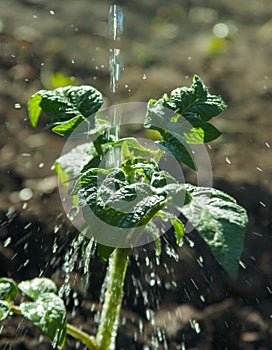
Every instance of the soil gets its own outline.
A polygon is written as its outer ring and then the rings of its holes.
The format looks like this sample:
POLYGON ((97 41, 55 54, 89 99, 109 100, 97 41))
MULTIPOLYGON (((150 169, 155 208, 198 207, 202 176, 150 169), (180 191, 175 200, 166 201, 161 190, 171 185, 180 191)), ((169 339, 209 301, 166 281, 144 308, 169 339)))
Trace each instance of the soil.
MULTIPOLYGON (((228 104, 228 109, 213 122, 224 134, 207 148, 212 165, 214 186, 234 196, 248 211, 249 223, 237 281, 232 281, 216 263, 201 239, 194 235, 189 239, 195 242, 194 251, 186 241, 182 248, 173 247, 173 256, 178 255, 177 261, 163 253, 160 267, 156 265, 152 245, 137 250, 131 260, 126 281, 126 289, 120 329, 117 341, 117 349, 271 349, 272 339, 272 248, 272 190, 271 186, 272 170, 271 161, 272 139, 272 70, 271 66, 272 44, 272 13, 271 0, 243 0, 175 1, 119 1, 124 11, 124 33, 120 41, 113 42, 108 36, 107 18, 110 1, 86 0, 58 2, 51 0, 1 0, 0 7, 0 226, 0 275, 13 277, 16 281, 32 278, 38 275, 52 277, 60 286, 64 279, 63 258, 76 231, 64 215, 59 196, 57 180, 50 167, 62 151, 64 140, 44 129, 44 121, 35 129, 31 129, 27 116, 26 104, 31 94, 42 88, 52 88, 54 74, 60 73, 67 77, 73 77, 75 84, 91 84, 102 92, 108 105, 129 101, 140 102, 159 97, 177 86, 190 85, 193 74, 198 74, 206 83, 212 93, 220 94, 228 104), (125 67, 116 94, 111 93, 109 83, 108 62, 109 50, 115 46, 122 50, 125 67), (142 295, 135 293, 135 283, 141 286, 142 295), (30 199, 25 199, 23 189, 30 189, 30 199), (199 256, 203 256, 204 266, 199 265, 199 256), (147 257, 151 260, 147 267, 145 262, 147 257), (150 315, 155 317, 151 327, 150 315), (155 276, 155 285, 149 281, 155 276), (147 313, 146 298, 150 309, 147 313)), ((96 326, 94 314, 99 308, 99 292, 104 273, 104 268, 95 256, 90 266, 91 280, 87 293, 83 294, 80 288, 83 273, 80 269, 72 275, 72 292, 67 301, 70 322, 94 334, 96 326), (72 293, 77 293, 80 308, 73 304, 72 293)), ((6 350, 51 349, 50 342, 32 325, 15 315, 2 322, 0 344, 0 349, 6 350)), ((65 349, 84 349, 69 337, 65 349)), ((184 169, 185 178, 194 182, 196 177, 184 169)), ((172 244, 173 236, 171 229, 164 237, 172 244)))

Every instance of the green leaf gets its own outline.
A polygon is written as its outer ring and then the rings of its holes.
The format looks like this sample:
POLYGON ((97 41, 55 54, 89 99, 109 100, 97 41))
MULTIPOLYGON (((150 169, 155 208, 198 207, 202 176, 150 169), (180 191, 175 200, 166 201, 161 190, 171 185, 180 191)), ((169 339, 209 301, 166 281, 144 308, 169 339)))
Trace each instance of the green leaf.
POLYGON ((170 133, 166 132, 163 137, 164 141, 155 142, 161 149, 170 153, 179 161, 182 162, 189 167, 194 170, 197 170, 197 167, 195 163, 193 154, 191 149, 187 146, 187 143, 184 138, 182 143, 180 140, 182 140, 182 136, 177 136, 181 139, 179 140, 170 133))
POLYGON ((187 145, 188 144, 203 144, 211 141, 219 137, 221 133, 218 129, 208 122, 193 118, 189 122, 180 118, 179 120, 174 123, 173 122, 169 124, 169 132, 173 136, 180 140, 187 145))
POLYGON ((102 262, 102 263, 106 263, 110 256, 114 250, 115 249, 114 247, 110 247, 100 244, 98 244, 98 253, 100 258, 102 262))
POLYGON ((143 146, 134 138, 130 137, 131 138, 124 138, 115 142, 114 141, 113 147, 120 146, 121 146, 121 158, 123 163, 134 158, 154 157, 158 152, 159 151, 149 149, 143 146))
POLYGON ((173 110, 178 114, 187 117, 191 118, 193 117, 198 118, 201 120, 207 121, 216 116, 226 109, 226 105, 220 96, 210 95, 207 88, 199 77, 196 74, 193 78, 193 82, 191 88, 183 87, 174 89, 170 94, 169 98, 165 98, 163 105, 173 110))
POLYGON ((18 288, 26 295, 30 298, 34 300, 38 299, 41 294, 50 292, 52 293, 57 293, 57 289, 56 285, 53 281, 48 278, 33 278, 35 279, 24 281, 23 280, 20 284, 19 282, 18 288))
POLYGON ((167 171, 159 170, 161 171, 154 171, 152 174, 150 181, 150 185, 156 188, 165 188, 167 185, 176 183, 176 179, 170 175, 167 171))
POLYGON ((196 166, 192 152, 188 144, 202 144, 213 140, 220 136, 221 132, 208 122, 208 120, 222 112, 227 107, 220 96, 210 95, 207 88, 198 76, 194 76, 191 88, 185 87, 177 88, 170 93, 170 97, 165 93, 162 98, 158 100, 150 100, 148 104, 147 111, 144 124, 146 128, 158 131, 162 135, 162 140, 156 144, 164 151, 170 152, 176 159, 182 162, 194 170, 196 170, 196 166))
MULTIPOLYGON (((45 112, 51 119, 50 125, 55 126, 52 130, 62 135, 68 136, 80 123, 82 121, 91 116, 99 110, 103 103, 103 99, 101 93, 91 86, 67 86, 62 88, 58 88, 54 90, 40 90, 31 97, 28 104, 29 115, 31 124, 36 128, 40 115, 41 111, 45 112)), ((95 122, 93 118, 90 127, 93 127, 95 122)))
POLYGON ((66 338, 66 326, 67 322, 66 317, 66 311, 65 307, 61 298, 56 295, 52 293, 44 293, 34 302, 28 302, 22 303, 19 307, 22 313, 22 315, 34 323, 44 334, 48 336, 53 343, 54 344, 61 348, 64 346, 66 338))
POLYGON ((232 197, 218 190, 212 188, 198 187, 186 184, 185 187, 191 196, 191 201, 179 209, 199 232, 209 246, 213 254, 217 260, 234 279, 237 275, 239 260, 243 247, 246 226, 248 221, 247 215, 245 209, 238 205, 232 197))
POLYGON ((162 136, 169 128, 169 127, 173 121, 177 119, 177 114, 171 109, 164 106, 165 102, 164 99, 165 97, 166 99, 165 94, 162 99, 157 100, 151 99, 153 100, 149 100, 147 107, 147 111, 144 124, 145 128, 155 130, 159 132, 162 136))
POLYGON ((11 279, 7 278, 0 278, 0 300, 4 300, 9 302, 15 298, 17 294, 18 290, 17 284, 11 279))
POLYGON ((0 321, 1 321, 8 317, 10 312, 10 307, 8 302, 1 300, 0 301, 0 321))
POLYGON ((68 174, 62 168, 59 162, 56 161, 54 165, 54 169, 57 175, 60 182, 64 187, 68 187, 69 186, 68 182, 70 178, 68 174))
POLYGON ((177 218, 174 217, 170 218, 170 221, 173 226, 175 231, 177 244, 180 246, 182 245, 184 233, 184 227, 183 223, 177 218))
MULTIPOLYGON (((92 213, 106 224, 121 228, 132 228, 146 224, 150 220, 152 213, 157 211, 164 206, 167 194, 157 193, 155 189, 148 184, 142 183, 136 183, 130 184, 126 182, 125 175, 122 170, 118 169, 102 170, 104 169, 92 169, 80 179, 81 189, 79 192, 79 202, 83 209, 83 214, 86 206, 90 208, 92 213)), ((90 210, 85 218, 90 224, 94 218, 90 218, 90 210)))
POLYGON ((71 178, 71 179, 75 178, 80 175, 81 172, 88 163, 97 155, 94 147, 89 143, 84 143, 74 148, 69 152, 65 154, 58 158, 55 162, 55 170, 62 184, 67 185, 67 181, 71 178))
MULTIPOLYGON (((160 230, 156 225, 154 221, 152 220, 153 221, 149 221, 145 227, 145 228, 144 232, 152 237, 154 241, 155 245, 155 252, 156 256, 160 256, 161 254, 161 245, 160 234, 160 230)), ((154 215, 157 216, 157 215, 158 214, 154 215)))
POLYGON ((40 106, 40 102, 42 101, 42 96, 41 96, 37 93, 31 97, 31 98, 28 103, 28 108, 30 121, 33 127, 36 127, 41 113, 42 109, 40 106))
POLYGON ((174 214, 164 211, 161 210, 161 211, 156 214, 156 216, 160 217, 164 220, 169 220, 171 223, 175 231, 176 237, 176 241, 179 246, 182 246, 184 234, 184 226, 180 219, 175 216, 174 214))
POLYGON ((77 116, 65 122, 62 122, 52 128, 52 131, 61 136, 69 136, 74 129, 80 124, 84 121, 81 116, 77 116))

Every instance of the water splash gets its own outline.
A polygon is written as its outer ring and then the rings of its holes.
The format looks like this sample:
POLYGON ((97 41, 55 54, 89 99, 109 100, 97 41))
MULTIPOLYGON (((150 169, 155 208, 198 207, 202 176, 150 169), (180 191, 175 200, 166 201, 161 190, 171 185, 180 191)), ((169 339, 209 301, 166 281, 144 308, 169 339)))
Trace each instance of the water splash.
POLYGON ((89 240, 83 233, 79 233, 73 240, 70 245, 70 249, 66 253, 64 259, 63 269, 65 273, 65 277, 64 282, 59 291, 59 295, 68 299, 71 291, 71 276, 75 269, 79 270, 83 270, 83 279, 81 287, 82 294, 86 294, 89 283, 90 273, 89 267, 91 259, 94 254, 96 246, 94 239, 89 240))

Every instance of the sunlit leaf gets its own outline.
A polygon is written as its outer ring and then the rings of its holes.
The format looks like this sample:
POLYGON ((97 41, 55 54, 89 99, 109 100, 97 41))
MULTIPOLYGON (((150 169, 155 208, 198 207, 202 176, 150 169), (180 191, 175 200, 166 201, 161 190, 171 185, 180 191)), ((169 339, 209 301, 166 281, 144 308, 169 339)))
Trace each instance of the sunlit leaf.
POLYGON ((30 298, 34 300, 35 300, 42 294, 51 292, 56 294, 57 293, 57 289, 56 285, 51 279, 47 278, 33 278, 35 279, 24 281, 23 280, 20 284, 19 282, 18 288, 26 295, 30 298))
POLYGON ((61 348, 64 346, 66 338, 66 311, 65 307, 61 298, 56 295, 52 293, 45 293, 40 295, 36 301, 32 302, 28 302, 22 303, 19 307, 22 313, 22 315, 34 323, 44 334, 48 336, 53 343, 54 344, 61 348))
POLYGON ((58 158, 55 162, 55 170, 62 184, 67 185, 67 181, 76 177, 79 176, 84 167, 97 155, 95 149, 93 145, 89 143, 84 143, 74 148, 69 152, 65 154, 58 158))
POLYGON ((191 88, 185 87, 177 88, 170 93, 170 95, 164 94, 162 98, 158 100, 150 100, 148 104, 147 113, 145 119, 145 127, 158 131, 161 135, 163 139, 156 143, 161 149, 172 154, 177 160, 182 162, 194 170, 197 170, 193 154, 189 144, 202 144, 213 140, 220 136, 221 132, 208 122, 208 120, 222 112, 227 107, 220 96, 210 95, 207 88, 198 76, 194 76, 191 88))
POLYGON ((174 89, 170 94, 168 99, 165 99, 164 107, 168 107, 176 112, 176 113, 185 117, 194 117, 207 121, 221 113, 226 107, 226 105, 220 96, 213 95, 209 94, 208 90, 201 79, 196 75, 193 78, 193 82, 190 88, 183 87, 174 89))
POLYGON ((16 284, 12 279, 6 278, 0 278, 0 300, 8 301, 8 302, 12 300, 16 297, 18 290, 18 288, 16 284))
MULTIPOLYGON (((62 88, 58 88, 54 90, 40 90, 31 97, 28 104, 29 115, 31 124, 36 128, 40 115, 41 111, 45 112, 51 119, 50 125, 52 125, 54 131, 62 135, 68 136, 82 121, 91 116, 100 109, 103 103, 103 99, 101 93, 91 86, 67 86, 62 88)), ((93 117, 90 127, 94 127, 95 122, 93 117)))
POLYGON ((176 241, 179 246, 181 246, 183 242, 184 232, 184 226, 180 219, 173 214, 169 212, 163 211, 162 210, 155 215, 159 217, 160 217, 164 220, 169 220, 171 223, 174 229, 176 237, 176 241))
POLYGON ((42 109, 40 106, 40 104, 42 100, 42 96, 37 93, 35 93, 31 98, 28 103, 28 108, 30 121, 33 127, 36 127, 41 113, 42 109))
POLYGON ((114 147, 119 146, 121 147, 121 154, 122 162, 124 162, 131 159, 149 157, 154 157, 158 151, 150 149, 142 145, 135 138, 129 137, 131 138, 124 138, 117 141, 113 144, 114 147))

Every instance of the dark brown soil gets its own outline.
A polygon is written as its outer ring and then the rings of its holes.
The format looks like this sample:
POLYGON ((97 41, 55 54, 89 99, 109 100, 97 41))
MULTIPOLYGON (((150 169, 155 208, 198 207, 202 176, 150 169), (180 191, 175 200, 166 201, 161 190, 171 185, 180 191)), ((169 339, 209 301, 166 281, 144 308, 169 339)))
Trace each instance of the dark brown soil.
MULTIPOLYGON (((0 7, 0 276, 9 276, 18 281, 40 275, 53 277, 59 285, 63 280, 63 257, 73 237, 74 229, 62 213, 56 178, 50 168, 62 150, 64 140, 43 129, 43 123, 36 129, 32 129, 27 118, 26 104, 31 94, 39 89, 52 87, 51 77, 55 72, 74 77, 78 84, 92 84, 105 95, 108 105, 126 101, 140 102, 159 97, 177 86, 188 85, 193 74, 200 75, 213 93, 221 94, 229 106, 226 112, 214 122, 224 134, 208 148, 213 170, 214 186, 232 195, 247 209, 250 218, 242 260, 245 267, 240 267, 237 282, 231 282, 210 255, 202 241, 195 241, 196 250, 192 250, 188 244, 175 252, 180 256, 178 263, 164 253, 160 267, 155 265, 150 246, 139 250, 141 269, 132 256, 126 283, 126 292, 117 349, 246 349, 271 349, 272 339, 272 248, 272 223, 271 219, 272 199, 271 179, 272 175, 271 157, 272 143, 272 70, 271 66, 272 46, 272 13, 271 0, 251 0, 167 1, 122 1, 125 18, 124 36, 116 44, 123 52, 125 68, 116 94, 112 94, 109 87, 108 54, 114 43, 108 38, 107 15, 110 2, 94 0, 65 1, 41 0, 1 0, 0 7), (213 29, 217 23, 224 23, 230 34, 224 39, 215 36, 213 29), (149 308, 154 310, 154 328, 147 319, 145 297, 149 300, 149 308), (27 201, 21 201, 20 190, 30 188, 33 196, 27 201), (160 278, 154 286, 148 283, 152 272, 160 278), (135 292, 135 279, 144 292, 137 296, 135 292), (166 339, 168 347, 160 340, 158 347, 152 339, 166 339), (197 262, 200 255, 204 257, 204 267, 197 262), (53 254, 53 245, 58 242, 57 254, 53 254), (147 255, 150 259, 149 267, 144 263, 147 255)), ((84 330, 94 333, 96 326, 93 315, 99 307, 99 295, 104 269, 95 258, 91 265, 91 284, 85 297, 80 291, 81 272, 73 275, 74 280, 73 291, 78 292, 80 307, 75 309, 71 300, 67 300, 69 322, 82 326, 84 330)), ((51 349, 50 342, 26 321, 16 316, 3 321, 1 329, 0 349, 10 350, 51 349)), ((70 337, 64 349, 84 349, 70 337)), ((194 177, 185 171, 188 180, 194 177)), ((172 236, 170 231, 167 238, 171 242, 172 236)))

